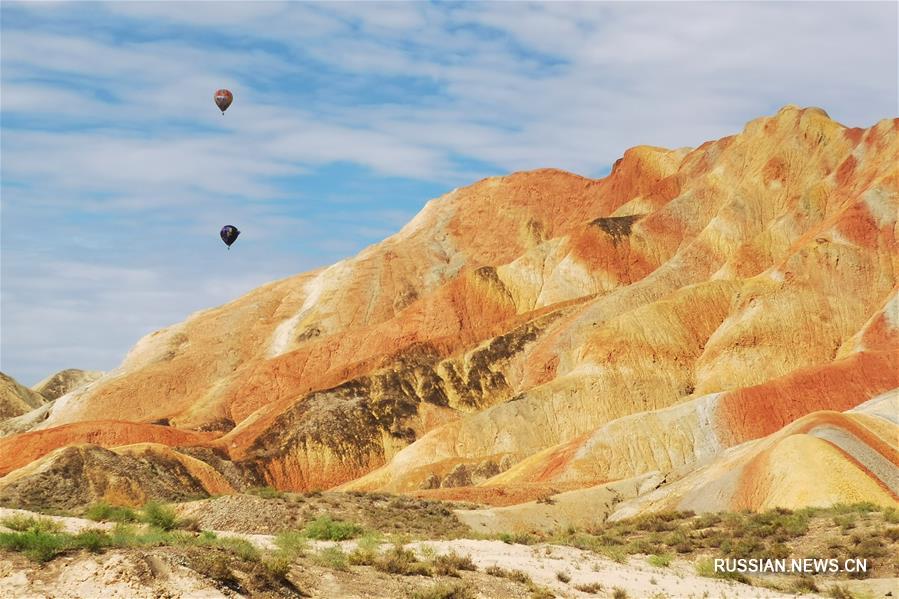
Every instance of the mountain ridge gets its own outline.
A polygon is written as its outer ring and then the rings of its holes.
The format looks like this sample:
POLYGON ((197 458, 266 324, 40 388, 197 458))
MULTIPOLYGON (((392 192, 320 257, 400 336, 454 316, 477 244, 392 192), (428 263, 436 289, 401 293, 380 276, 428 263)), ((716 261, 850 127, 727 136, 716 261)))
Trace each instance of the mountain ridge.
MULTIPOLYGON (((55 401, 44 419, 0 440, 10 458, 0 464, 0 500, 10 472, 61 447, 86 443, 112 448, 146 442, 161 443, 177 453, 205 448, 252 479, 286 489, 342 488, 460 496, 503 504, 503 494, 527 501, 559 487, 588 488, 664 471, 663 500, 634 501, 648 511, 681 501, 677 483, 723 459, 736 447, 770 438, 784 455, 812 455, 828 440, 776 441, 796 423, 822 412, 842 413, 899 387, 896 214, 899 203, 899 119, 885 119, 866 129, 843 127, 820 109, 785 106, 776 115, 752 120, 737 134, 676 151, 644 145, 627 150, 606 178, 590 179, 550 168, 487 178, 431 201, 397 233, 334 265, 273 282, 141 339, 117 369, 55 401)), ((896 442, 883 444, 866 432, 861 441, 888 464, 861 470, 876 501, 897 500, 889 465, 898 466, 896 442)), ((770 496, 792 506, 802 503, 783 488, 764 495, 724 482, 729 499, 704 507, 768 507, 770 496)), ((765 472, 772 462, 755 461, 756 480, 786 480, 765 472)), ((855 458, 841 450, 831 459, 848 464, 855 458)), ((207 457, 212 469, 232 468, 207 457)))

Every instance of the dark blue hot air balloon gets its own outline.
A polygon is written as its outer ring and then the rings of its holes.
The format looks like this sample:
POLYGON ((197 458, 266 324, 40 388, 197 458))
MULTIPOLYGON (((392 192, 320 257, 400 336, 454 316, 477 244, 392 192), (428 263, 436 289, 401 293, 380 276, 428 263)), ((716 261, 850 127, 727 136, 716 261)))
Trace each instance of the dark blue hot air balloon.
POLYGON ((225 225, 221 230, 220 235, 223 242, 227 245, 229 250, 231 245, 235 242, 240 233, 240 232, 235 226, 231 225, 225 225))

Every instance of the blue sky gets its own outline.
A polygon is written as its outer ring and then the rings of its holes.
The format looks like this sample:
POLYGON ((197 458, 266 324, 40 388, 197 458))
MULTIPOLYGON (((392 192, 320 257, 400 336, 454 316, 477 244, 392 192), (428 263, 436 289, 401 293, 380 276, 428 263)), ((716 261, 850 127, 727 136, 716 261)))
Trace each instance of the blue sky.
POLYGON ((17 3, 0 4, 0 182, 2 194, 0 246, 0 369, 29 385, 60 368, 112 369, 142 335, 234 298, 260 284, 339 260, 395 232, 431 198, 486 176, 539 167, 555 167, 600 177, 632 145, 691 146, 739 131, 746 122, 789 103, 820 106, 846 125, 866 126, 897 113, 897 4, 825 3, 320 3, 219 2, 17 3), (236 100, 224 117, 213 107, 212 94, 220 86, 233 90, 236 100), (230 253, 225 251, 217 232, 228 222, 244 232, 230 253))

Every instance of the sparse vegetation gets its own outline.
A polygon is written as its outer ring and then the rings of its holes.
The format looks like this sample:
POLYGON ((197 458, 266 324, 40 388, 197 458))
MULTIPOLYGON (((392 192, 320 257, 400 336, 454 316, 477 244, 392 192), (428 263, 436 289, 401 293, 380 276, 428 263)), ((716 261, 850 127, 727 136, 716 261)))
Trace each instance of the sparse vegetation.
POLYGON ((434 557, 432 561, 434 568, 434 573, 437 575, 458 576, 458 570, 476 571, 478 569, 469 556, 460 556, 455 551, 451 551, 450 553, 434 557))
POLYGON ((629 596, 625 589, 618 587, 613 587, 613 599, 628 599, 629 596))
POLYGON ((792 589, 796 594, 811 593, 815 593, 819 591, 819 589, 812 576, 808 575, 804 575, 794 580, 792 584, 792 589))
POLYGON ((515 533, 502 533, 498 535, 498 539, 508 544, 516 544, 531 545, 537 543, 539 540, 534 534, 525 532, 517 532, 515 533))
POLYGON ((336 570, 344 571, 348 569, 348 559, 346 554, 339 545, 335 544, 322 549, 312 556, 312 561, 317 564, 336 570))
POLYGON ((412 551, 405 549, 402 545, 397 544, 390 550, 376 559, 373 564, 376 569, 383 572, 391 574, 398 574, 406 576, 416 575, 431 576, 431 571, 427 564, 420 562, 412 551))
POLYGON ((150 525, 165 531, 169 531, 177 527, 178 521, 176 514, 171 508, 155 501, 152 501, 145 504, 142 510, 141 520, 150 525))
POLYGON ((381 537, 379 534, 370 532, 361 537, 357 542, 356 547, 347 559, 351 565, 373 565, 378 557, 381 543, 381 537))
POLYGON ((311 539, 337 541, 341 541, 351 539, 360 535, 363 531, 362 527, 350 522, 346 522, 338 520, 334 520, 327 516, 323 516, 309 523, 304 530, 305 535, 311 539))
POLYGON ((61 530, 61 526, 56 521, 49 518, 37 518, 30 516, 16 514, 11 516, 6 517, 0 520, 0 525, 14 531, 22 532, 26 531, 49 532, 57 532, 61 530))
POLYGON ((135 522, 139 520, 138 515, 133 509, 125 506, 114 506, 104 502, 99 502, 88 507, 84 514, 84 517, 91 520, 103 522, 135 522))
POLYGON ((587 584, 576 585, 574 588, 579 591, 590 594, 597 594, 602 591, 603 586, 599 583, 591 583, 587 584))
POLYGON ((413 599, 473 599, 476 595, 474 590, 469 584, 462 582, 447 583, 445 582, 439 582, 434 585, 424 590, 420 590, 413 593, 413 599))
POLYGON ((740 573, 733 573, 724 571, 720 572, 715 572, 714 564, 711 559, 702 559, 695 563, 695 569, 698 575, 709 578, 717 578, 721 579, 732 580, 746 584, 750 584, 750 580, 744 575, 740 573))
POLYGON ((570 582, 571 578, 571 577, 569 573, 564 571, 560 571, 556 573, 556 578, 561 582, 566 583, 566 584, 570 582))
POLYGON ((669 566, 671 562, 671 556, 667 554, 656 554, 650 556, 647 560, 649 564, 655 567, 664 568, 669 566))
POLYGON ((847 587, 839 585, 833 585, 828 589, 827 596, 833 599, 856 599, 853 595, 848 589, 847 587))
POLYGON ((247 492, 265 499, 279 499, 284 498, 284 493, 271 486, 265 486, 263 487, 257 487, 249 489, 247 492))

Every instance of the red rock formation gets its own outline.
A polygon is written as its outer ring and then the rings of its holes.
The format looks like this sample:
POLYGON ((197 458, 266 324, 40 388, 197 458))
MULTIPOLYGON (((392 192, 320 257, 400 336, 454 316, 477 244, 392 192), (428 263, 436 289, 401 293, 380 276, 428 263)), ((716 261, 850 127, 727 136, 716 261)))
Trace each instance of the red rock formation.
MULTIPOLYGON (((337 486, 474 497, 501 503, 565 489, 666 472, 671 489, 740 444, 770 438, 821 411, 846 411, 899 385, 897 378, 897 210, 899 206, 899 119, 885 120, 868 129, 847 129, 819 110, 787 106, 775 115, 751 121, 740 134, 676 151, 644 146, 627 150, 605 179, 593 180, 552 169, 489 178, 431 201, 400 233, 328 268, 278 281, 142 339, 116 371, 56 401, 44 420, 22 419, 16 426, 37 429, 0 440, 2 474, 69 444, 91 443, 107 447, 145 442, 204 451, 214 469, 228 461, 280 488, 303 489, 337 486)), ((802 485, 804 479, 770 475, 770 458, 754 457, 728 505, 762 506, 788 499, 778 484, 802 485)), ((805 451, 819 440, 777 442, 767 453, 805 451)), ((831 453, 834 471, 851 472, 849 453, 831 453)))

